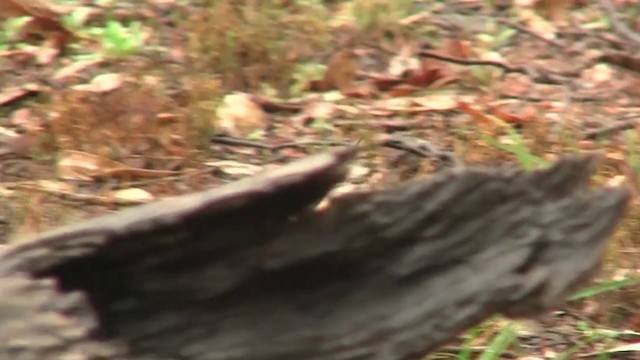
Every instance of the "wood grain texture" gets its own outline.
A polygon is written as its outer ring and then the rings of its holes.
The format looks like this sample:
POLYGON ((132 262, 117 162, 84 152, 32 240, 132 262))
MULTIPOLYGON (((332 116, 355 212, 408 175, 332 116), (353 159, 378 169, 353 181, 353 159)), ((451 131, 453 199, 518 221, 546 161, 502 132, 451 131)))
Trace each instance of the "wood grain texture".
POLYGON ((324 360, 381 360, 412 359, 424 355, 461 331, 498 312, 511 316, 534 316, 561 303, 571 290, 588 280, 597 268, 608 237, 621 216, 629 194, 623 188, 588 189, 588 180, 596 160, 591 156, 566 157, 550 169, 526 174, 512 168, 456 169, 380 191, 348 194, 334 200, 327 209, 313 211, 313 206, 345 175, 347 162, 356 150, 344 149, 307 158, 277 170, 213 190, 146 205, 39 236, 31 242, 2 252, 0 261, 0 359, 161 359, 274 360, 301 359, 324 360))

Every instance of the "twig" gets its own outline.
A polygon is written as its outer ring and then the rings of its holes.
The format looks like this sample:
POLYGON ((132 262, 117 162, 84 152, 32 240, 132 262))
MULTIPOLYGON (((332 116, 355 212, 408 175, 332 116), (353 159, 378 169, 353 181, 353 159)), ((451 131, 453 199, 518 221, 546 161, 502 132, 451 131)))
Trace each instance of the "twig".
POLYGON ((512 66, 500 61, 479 59, 465 59, 454 57, 449 56, 434 52, 426 50, 421 50, 418 54, 422 57, 432 58, 453 63, 461 65, 481 65, 497 67, 502 69, 510 73, 514 72, 519 73, 528 74, 528 70, 524 67, 520 67, 512 66))
POLYGON ((443 151, 438 149, 429 142, 425 140, 398 134, 392 134, 381 137, 380 142, 381 145, 399 150, 402 150, 423 157, 440 161, 444 167, 460 167, 464 165, 462 161, 453 154, 449 152, 443 151))
POLYGON ((637 45, 640 45, 640 35, 636 33, 623 23, 618 17, 614 6, 610 0, 599 0, 599 4, 606 14, 609 19, 611 25, 614 30, 629 40, 633 42, 637 45))
POLYGON ((214 144, 236 146, 242 146, 261 149, 266 149, 270 150, 272 146, 263 142, 249 140, 230 137, 231 136, 220 135, 216 135, 211 138, 211 142, 214 144))
POLYGON ((563 76, 575 76, 575 73, 563 74, 540 73, 530 68, 522 66, 512 66, 501 61, 480 59, 465 59, 449 56, 426 50, 422 50, 418 53, 420 57, 432 58, 461 65, 473 66, 477 65, 498 67, 504 70, 508 73, 519 73, 527 75, 536 83, 549 84, 563 84, 564 82, 563 76))
POLYGON ((387 130, 399 130, 414 129, 427 126, 430 126, 424 118, 414 118, 410 119, 375 119, 353 120, 355 119, 337 120, 332 123, 337 126, 348 126, 371 127, 385 128, 387 130))
POLYGON ((616 133, 627 130, 632 129, 637 125, 640 118, 636 116, 636 118, 620 122, 613 125, 602 127, 598 129, 591 130, 584 133, 584 139, 592 140, 602 136, 610 136, 616 133))
POLYGON ((269 150, 274 152, 288 148, 298 148, 310 146, 353 146, 353 143, 344 141, 318 141, 314 140, 306 141, 296 141, 273 145, 258 141, 235 138, 228 136, 220 135, 222 136, 215 136, 211 138, 211 142, 215 144, 235 146, 242 146, 261 149, 269 150))

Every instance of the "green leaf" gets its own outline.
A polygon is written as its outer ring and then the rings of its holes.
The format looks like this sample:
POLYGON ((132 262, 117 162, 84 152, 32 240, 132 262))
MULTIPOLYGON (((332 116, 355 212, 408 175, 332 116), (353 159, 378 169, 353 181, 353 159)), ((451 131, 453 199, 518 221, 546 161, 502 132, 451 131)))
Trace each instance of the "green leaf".
POLYGON ((635 276, 619 280, 611 281, 596 285, 585 288, 577 292, 568 299, 570 301, 575 301, 594 296, 603 293, 614 291, 631 285, 640 284, 640 276, 635 276))
POLYGON ((480 356, 477 360, 494 360, 499 359, 501 354, 512 344, 517 337, 517 334, 512 323, 503 328, 501 331, 492 341, 488 347, 480 356))

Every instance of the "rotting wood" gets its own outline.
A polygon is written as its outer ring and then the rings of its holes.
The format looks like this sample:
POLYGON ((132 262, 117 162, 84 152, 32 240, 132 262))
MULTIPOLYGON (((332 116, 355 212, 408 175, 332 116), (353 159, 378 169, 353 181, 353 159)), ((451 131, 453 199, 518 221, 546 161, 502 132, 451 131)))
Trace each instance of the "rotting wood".
POLYGON ((608 237, 623 212, 629 192, 618 188, 588 189, 588 180, 596 162, 594 155, 566 156, 550 169, 525 174, 511 167, 484 169, 454 169, 381 191, 348 194, 335 199, 321 211, 313 208, 345 175, 347 162, 356 150, 349 148, 316 155, 267 173, 208 191, 144 205, 41 235, 29 242, 6 249, 0 255, 0 358, 27 360, 94 359, 339 360, 383 360, 416 359, 462 331, 496 312, 511 316, 534 316, 561 303, 571 290, 587 281, 597 267, 608 237))

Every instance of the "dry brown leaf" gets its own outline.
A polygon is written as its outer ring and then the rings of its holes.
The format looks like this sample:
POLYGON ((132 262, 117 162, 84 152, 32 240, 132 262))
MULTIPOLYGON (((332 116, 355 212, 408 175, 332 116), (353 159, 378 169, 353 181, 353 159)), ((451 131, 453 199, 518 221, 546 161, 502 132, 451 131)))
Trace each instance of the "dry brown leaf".
POLYGON ((265 129, 268 124, 268 116, 261 107, 252 101, 252 97, 248 94, 242 93, 236 93, 225 96, 222 103, 218 108, 216 112, 217 121, 213 124, 215 128, 221 128, 225 130, 231 135, 240 137, 245 136, 255 130, 265 129))
POLYGON ((564 22, 569 13, 569 9, 574 5, 575 1, 576 0, 538 0, 535 4, 535 9, 549 19, 556 23, 564 22))
POLYGON ((47 0, 0 0, 0 17, 31 16, 35 18, 40 18, 56 20, 67 12, 69 9, 58 6, 47 0))
POLYGON ((428 89, 437 89, 442 88, 442 87, 451 83, 457 82, 460 78, 458 76, 448 71, 447 71, 442 74, 440 78, 437 79, 427 86, 428 89))
POLYGON ((8 60, 12 62, 12 65, 17 65, 24 66, 31 62, 35 58, 37 54, 30 49, 24 49, 17 49, 0 51, 0 57, 8 60))
POLYGON ((58 170, 58 177, 68 180, 83 180, 87 181, 99 178, 160 178, 180 174, 176 171, 143 169, 131 167, 121 162, 112 160, 101 156, 84 152, 72 150, 65 150, 59 153, 58 170))
POLYGON ((488 114, 508 123, 524 123, 530 121, 534 121, 537 115, 537 111, 535 107, 531 105, 521 105, 520 103, 514 104, 516 106, 506 106, 509 104, 499 104, 489 104, 487 107, 488 114))
POLYGON ((0 127, 1 130, 0 135, 0 155, 4 156, 9 155, 16 157, 27 157, 33 153, 35 140, 31 133, 25 133, 19 134, 0 127))
POLYGON ((368 110, 368 115, 379 117, 388 117, 394 115, 396 112, 392 110, 384 109, 374 109, 376 108, 368 110))
POLYGON ((0 105, 5 105, 24 97, 30 94, 36 92, 40 92, 41 88, 38 84, 34 83, 30 83, 20 86, 10 87, 3 90, 0 94, 0 105))
POLYGON ((390 90, 388 92, 389 95, 393 97, 403 97, 408 96, 415 92, 420 90, 421 88, 415 85, 409 84, 400 84, 396 86, 395 86, 390 90))
POLYGON ((51 2, 46 0, 0 0, 0 17, 32 16, 32 20, 25 24, 23 29, 23 33, 56 33, 53 37, 56 47, 63 47, 73 35, 61 23, 61 16, 69 12, 70 8, 58 6, 51 2))
POLYGON ((307 125, 314 120, 328 120, 334 117, 337 111, 336 104, 331 102, 325 101, 311 101, 300 114, 292 118, 292 123, 300 125, 307 125))
POLYGON ((90 83, 77 85, 73 87, 76 90, 83 91, 87 91, 101 93, 109 92, 118 88, 123 84, 124 80, 124 76, 119 73, 109 73, 105 74, 101 74, 93 78, 90 83))
POLYGON ((374 88, 380 91, 387 91, 404 82, 404 79, 397 77, 392 77, 387 75, 373 74, 368 75, 370 84, 371 82, 374 88))
POLYGON ((532 78, 528 76, 523 74, 507 74, 504 78, 500 85, 496 84, 496 86, 501 86, 501 94, 511 97, 524 97, 531 92, 533 87, 533 83, 532 78))
POLYGON ((610 66, 606 64, 597 64, 592 67, 584 70, 581 74, 581 78, 586 82, 584 83, 589 83, 595 86, 602 85, 607 83, 612 80, 612 79, 615 74, 614 70, 610 66))
POLYGON ((444 94, 436 94, 420 97, 413 98, 411 101, 420 106, 434 110, 450 110, 454 109, 458 107, 458 95, 451 93, 444 94))
POLYGON ((481 110, 477 107, 468 102, 464 101, 459 101, 458 109, 470 116, 479 128, 492 134, 500 127, 490 116, 481 110))
MULTIPOLYGON (((451 71, 448 65, 439 60, 428 58, 419 59, 415 57, 417 50, 414 45, 409 44, 404 46, 398 56, 394 57, 390 63, 389 71, 392 76, 387 79, 376 79, 376 85, 378 89, 382 91, 387 90, 390 96, 406 96, 416 91, 424 88, 437 89, 449 83, 457 81, 459 77, 451 71)), ((447 38, 436 52, 441 54, 458 58, 469 58, 471 53, 470 42, 454 38, 447 38)))
POLYGON ((52 78, 52 80, 61 81, 65 80, 73 76, 90 67, 95 66, 100 64, 105 60, 101 59, 95 59, 91 60, 87 60, 75 62, 57 71, 52 78))
POLYGON ((362 110, 355 106, 342 104, 335 104, 336 108, 339 112, 353 116, 357 116, 362 114, 362 110))
POLYGON ((426 11, 424 12, 423 12, 408 16, 400 20, 399 19, 399 24, 406 26, 408 25, 412 25, 426 21, 428 19, 434 15, 430 12, 426 11))
POLYGON ((374 107, 378 109, 383 109, 395 111, 404 111, 408 110, 411 106, 411 99, 407 97, 399 97, 395 98, 391 98, 383 99, 379 100, 374 103, 374 107))
POLYGON ((32 116, 32 112, 30 108, 20 108, 13 112, 11 116, 11 121, 12 125, 17 126, 25 127, 25 128, 29 127, 33 125, 32 116))
POLYGON ((128 188, 126 189, 121 189, 112 191, 107 194, 107 197, 111 198, 119 203, 130 203, 134 204, 141 203, 147 203, 156 199, 152 194, 145 190, 138 188, 128 188))
POLYGON ((61 52, 60 48, 61 48, 57 41, 58 40, 53 39, 46 42, 48 43, 39 48, 36 52, 36 63, 40 65, 46 65, 51 63, 61 52))
POLYGON ((59 181, 49 180, 38 180, 32 184, 31 188, 41 190, 48 193, 59 194, 69 194, 75 192, 75 187, 71 184, 59 181))
POLYGON ((462 59, 468 59, 473 56, 472 52, 471 43, 468 41, 464 41, 460 39, 456 38, 445 38, 442 43, 439 51, 446 55, 457 58, 462 59))
POLYGON ((556 36, 557 29, 555 25, 533 11, 528 9, 519 9, 518 15, 522 20, 528 29, 542 37, 548 39, 554 39, 556 36))
POLYGON ((310 90, 321 91, 325 91, 333 89, 337 89, 343 92, 348 91, 352 86, 357 74, 358 68, 357 57, 352 48, 346 48, 339 51, 332 56, 327 66, 327 69, 322 80, 310 84, 310 90))
POLYGON ((418 87, 424 87, 432 84, 439 79, 443 78, 450 72, 443 63, 437 60, 426 58, 428 59, 421 59, 420 68, 416 71, 412 72, 407 76, 406 83, 418 87))
POLYGON ((113 169, 126 168, 125 164, 96 155, 84 152, 72 150, 64 150, 59 153, 58 170, 58 177, 67 180, 82 180, 89 181, 101 176, 106 172, 113 169))

